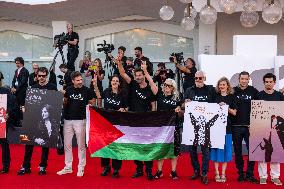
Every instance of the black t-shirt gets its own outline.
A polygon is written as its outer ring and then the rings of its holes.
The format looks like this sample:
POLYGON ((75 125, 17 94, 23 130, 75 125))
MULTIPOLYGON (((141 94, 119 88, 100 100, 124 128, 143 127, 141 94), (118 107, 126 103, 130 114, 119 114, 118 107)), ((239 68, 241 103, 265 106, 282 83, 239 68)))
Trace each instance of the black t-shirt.
POLYGON ((139 84, 134 80, 131 80, 130 87, 130 111, 141 112, 151 111, 151 102, 153 102, 155 101, 155 97, 151 90, 150 86, 147 84, 148 85, 144 88, 140 88, 139 84))
POLYGON ((180 102, 177 98, 177 100, 172 99, 173 97, 172 95, 166 96, 163 94, 162 90, 159 90, 157 94, 157 110, 160 111, 168 111, 173 110, 178 106, 180 106, 180 102))
POLYGON ((104 108, 110 110, 119 110, 121 108, 127 108, 127 104, 126 100, 128 100, 121 94, 123 93, 119 93, 117 94, 112 92, 111 89, 112 88, 109 88, 105 89, 102 95, 102 97, 104 100, 104 108))
POLYGON ((82 120, 86 119, 86 105, 88 105, 88 101, 92 99, 95 96, 93 91, 92 91, 88 88, 84 86, 83 86, 80 88, 74 88, 74 86, 72 86, 67 88, 64 97, 67 98, 67 103, 65 107, 64 106, 65 119, 68 120, 82 120))
POLYGON ((79 37, 77 33, 75 32, 70 33, 72 34, 67 33, 66 35, 68 40, 70 41, 74 41, 76 38, 78 41, 76 45, 71 45, 73 44, 68 43, 68 49, 77 49, 80 47, 78 45, 79 41, 79 37))
POLYGON ((271 94, 269 94, 264 91, 260 91, 257 96, 257 100, 273 101, 284 101, 284 97, 282 93, 278 91, 275 91, 271 94))
POLYGON ((186 89, 195 85, 195 81, 194 77, 195 79, 195 74, 197 71, 196 67, 192 67, 191 69, 190 67, 190 73, 184 73, 184 83, 183 85, 185 91, 186 89))
POLYGON ((241 88, 237 86, 238 87, 234 87, 234 96, 236 97, 237 107, 237 113, 235 117, 233 118, 232 123, 234 125, 247 125, 247 127, 250 123, 250 118, 251 104, 251 100, 255 100, 257 97, 258 91, 254 87, 250 86, 244 89, 241 89, 241 88))
MULTIPOLYGON (((223 102, 227 104, 227 106, 228 104, 230 109, 237 109, 237 105, 236 98, 234 95, 230 94, 229 94, 225 96, 219 95, 221 94, 216 94, 214 102, 219 104, 219 103, 223 102)), ((232 123, 232 119, 234 116, 230 114, 228 114, 227 122, 226 133, 228 134, 232 133, 231 125, 232 123)))
POLYGON ((57 88, 54 84, 50 83, 45 84, 47 85, 41 86, 41 85, 37 83, 38 84, 36 84, 30 87, 33 88, 43 89, 52 90, 56 90, 57 92, 57 88))
POLYGON ((213 102, 214 99, 215 91, 213 87, 208 85, 204 85, 203 87, 199 88, 194 85, 193 87, 187 89, 184 95, 184 100, 187 99, 189 99, 193 101, 204 102, 213 102))

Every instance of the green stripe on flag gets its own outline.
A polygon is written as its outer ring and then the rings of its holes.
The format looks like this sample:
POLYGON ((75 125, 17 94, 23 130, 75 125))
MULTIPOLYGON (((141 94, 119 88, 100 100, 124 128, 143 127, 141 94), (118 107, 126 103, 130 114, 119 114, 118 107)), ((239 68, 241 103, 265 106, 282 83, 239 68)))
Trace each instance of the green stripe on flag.
POLYGON ((144 144, 122 143, 116 143, 114 142, 107 146, 92 154, 91 153, 91 157, 101 157, 114 159, 123 160, 134 160, 147 161, 163 159, 174 158, 175 157, 174 152, 174 145, 173 143, 163 144, 158 143, 154 144, 144 144))

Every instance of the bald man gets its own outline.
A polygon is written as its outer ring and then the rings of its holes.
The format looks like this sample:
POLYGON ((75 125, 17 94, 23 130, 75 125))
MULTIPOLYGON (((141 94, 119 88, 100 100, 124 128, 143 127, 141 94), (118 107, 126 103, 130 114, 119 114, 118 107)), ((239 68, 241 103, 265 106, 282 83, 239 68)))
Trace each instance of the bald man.
POLYGON ((39 66, 37 63, 33 63, 32 65, 33 73, 32 72, 29 76, 29 86, 31 86, 37 84, 37 77, 36 77, 38 72, 39 66))
POLYGON ((73 25, 70 23, 68 23, 67 26, 67 33, 66 35, 68 40, 67 41, 68 45, 67 62, 67 66, 68 70, 73 71, 75 71, 75 67, 74 65, 75 61, 78 56, 79 52, 79 47, 78 45, 79 41, 79 37, 77 33, 73 31, 73 25))

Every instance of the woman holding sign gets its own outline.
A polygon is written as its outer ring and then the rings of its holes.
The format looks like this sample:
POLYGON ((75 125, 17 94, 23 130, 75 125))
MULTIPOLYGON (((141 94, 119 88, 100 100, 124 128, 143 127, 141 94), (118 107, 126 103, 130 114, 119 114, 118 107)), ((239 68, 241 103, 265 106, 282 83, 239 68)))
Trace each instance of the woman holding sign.
POLYGON ((222 77, 217 83, 216 88, 216 93, 215 103, 219 103, 221 107, 223 105, 227 105, 229 106, 228 111, 227 123, 225 139, 225 144, 224 149, 219 149, 215 148, 211 149, 211 153, 210 158, 214 163, 215 171, 215 181, 218 182, 226 182, 226 174, 227 162, 231 161, 232 159, 232 137, 231 124, 231 120, 232 116, 235 116, 237 111, 236 108, 236 100, 234 96, 233 95, 233 91, 231 85, 229 81, 226 77, 222 77), (219 170, 219 163, 223 164, 222 165, 222 170, 221 175, 220 177, 219 170))

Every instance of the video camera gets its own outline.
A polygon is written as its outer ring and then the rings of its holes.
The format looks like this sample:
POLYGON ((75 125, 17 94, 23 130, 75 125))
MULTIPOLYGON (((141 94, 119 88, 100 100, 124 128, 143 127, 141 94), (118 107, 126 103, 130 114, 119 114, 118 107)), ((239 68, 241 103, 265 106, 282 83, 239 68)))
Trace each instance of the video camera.
POLYGON ((57 47, 61 48, 65 45, 66 45, 68 40, 68 36, 63 32, 62 34, 56 35, 54 36, 54 40, 53 47, 57 48, 57 47))
POLYGON ((106 54, 110 53, 115 49, 113 44, 107 44, 105 40, 102 40, 105 42, 102 44, 98 44, 96 45, 100 48, 97 48, 97 51, 100 52, 104 52, 106 54))
POLYGON ((169 56, 172 56, 169 58, 170 62, 174 62, 174 59, 172 58, 176 57, 177 62, 180 63, 183 61, 184 57, 183 56, 183 52, 179 52, 181 53, 173 53, 169 56))

